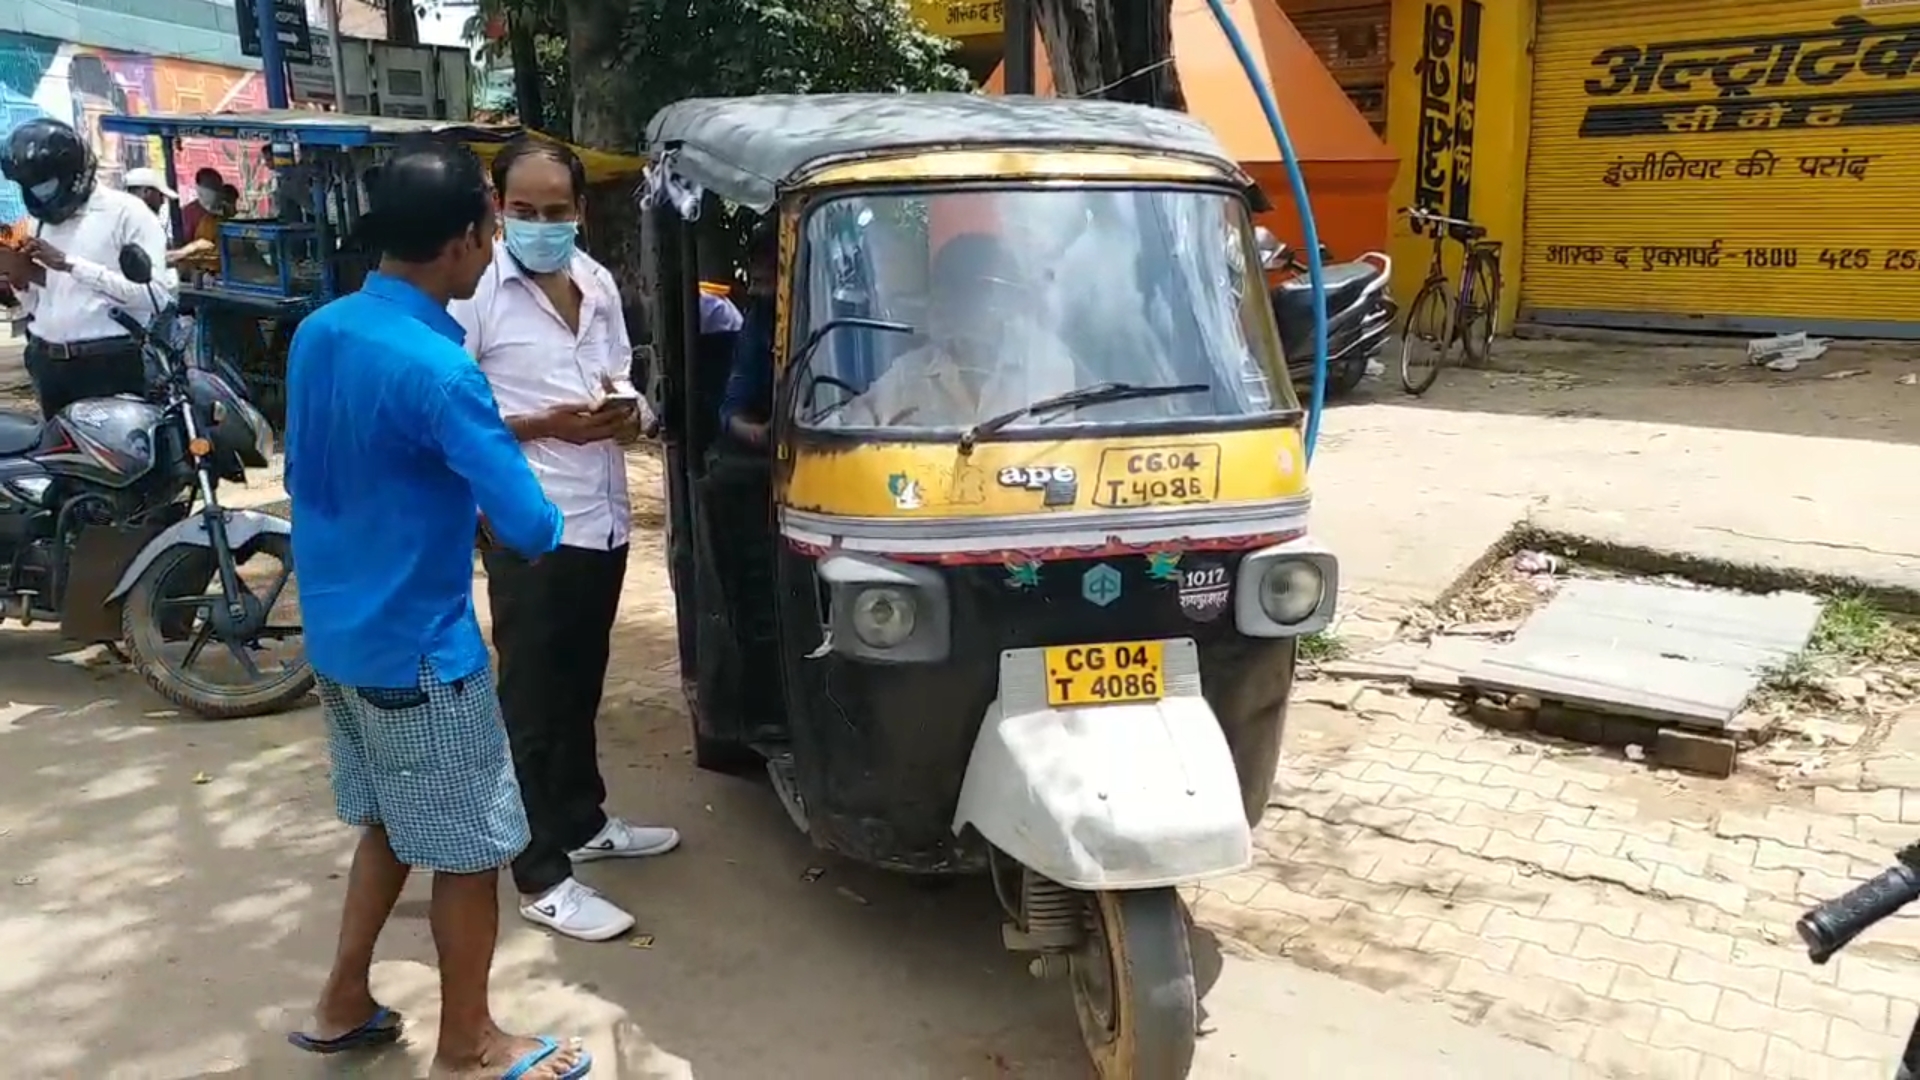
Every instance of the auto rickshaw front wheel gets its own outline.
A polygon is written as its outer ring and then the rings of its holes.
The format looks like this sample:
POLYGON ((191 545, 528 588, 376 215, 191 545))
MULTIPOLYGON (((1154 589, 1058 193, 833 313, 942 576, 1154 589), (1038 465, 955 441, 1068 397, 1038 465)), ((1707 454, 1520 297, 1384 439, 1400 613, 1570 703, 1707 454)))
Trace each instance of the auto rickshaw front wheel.
POLYGON ((1099 1080, 1184 1080, 1190 1072, 1195 1052, 1198 1005, 1186 914, 1178 893, 1170 888, 1088 894, 1089 926, 1083 945, 1070 956, 1070 982, 1085 1044, 1099 1080))

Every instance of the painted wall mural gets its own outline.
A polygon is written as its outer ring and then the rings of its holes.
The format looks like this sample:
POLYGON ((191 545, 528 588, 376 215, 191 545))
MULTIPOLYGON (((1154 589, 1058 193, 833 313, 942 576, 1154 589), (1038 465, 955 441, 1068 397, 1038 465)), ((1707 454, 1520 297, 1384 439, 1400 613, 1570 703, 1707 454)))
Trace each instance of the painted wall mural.
MULTIPOLYGON (((98 117, 119 113, 194 112, 265 108, 264 88, 258 73, 173 58, 131 54, 0 31, 0 139, 28 120, 48 116, 71 123, 88 137, 98 158, 101 181, 117 187, 127 169, 141 166, 164 167, 159 141, 102 134, 98 117)), ((187 140, 176 150, 176 172, 190 192, 192 173, 203 167, 214 167, 251 202, 266 195, 271 177, 255 147, 204 140, 187 140)), ((0 179, 0 222, 16 221, 26 213, 17 185, 0 179)))

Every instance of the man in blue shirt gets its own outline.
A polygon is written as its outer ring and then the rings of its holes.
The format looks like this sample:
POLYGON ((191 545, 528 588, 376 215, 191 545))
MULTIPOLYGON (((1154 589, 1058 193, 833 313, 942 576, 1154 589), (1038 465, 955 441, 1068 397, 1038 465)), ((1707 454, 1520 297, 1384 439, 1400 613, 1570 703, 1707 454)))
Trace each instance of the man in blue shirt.
POLYGON ((773 338, 778 257, 776 220, 769 216, 757 227, 751 239, 748 254, 747 302, 719 414, 721 434, 737 443, 757 449, 765 449, 773 404, 773 338))
POLYGON ((481 512, 498 542, 531 560, 555 549, 563 517, 543 493, 445 305, 471 296, 493 256, 494 215, 480 162, 462 147, 430 144, 401 150, 385 167, 371 197, 370 226, 383 258, 361 290, 321 308, 300 325, 289 353, 286 481, 293 503, 294 557, 306 619, 306 639, 325 707, 336 809, 343 822, 363 829, 351 868, 334 968, 316 1006, 313 1029, 288 1037, 300 1048, 322 1053, 390 1044, 401 1034, 399 1017, 373 1001, 367 980, 375 943, 413 867, 434 873, 430 918, 440 965, 443 999, 434 1075, 572 1080, 590 1070, 591 1060, 577 1045, 508 1035, 495 1024, 488 1003, 488 977, 497 935, 497 873, 528 844, 529 830, 472 597, 472 554, 481 512))

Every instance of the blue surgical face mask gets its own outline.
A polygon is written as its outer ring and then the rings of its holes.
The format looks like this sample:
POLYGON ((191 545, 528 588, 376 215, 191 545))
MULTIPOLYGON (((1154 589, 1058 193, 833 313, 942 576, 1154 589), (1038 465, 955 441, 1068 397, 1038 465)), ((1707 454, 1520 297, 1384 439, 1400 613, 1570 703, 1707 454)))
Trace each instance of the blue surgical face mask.
POLYGON ((504 221, 505 240, 508 250, 526 269, 534 273, 552 273, 564 269, 568 264, 574 250, 578 228, 578 222, 538 222, 509 218, 504 221))
POLYGON ((50 179, 30 186, 28 192, 38 201, 44 203, 54 198, 60 190, 61 182, 56 179, 50 179))

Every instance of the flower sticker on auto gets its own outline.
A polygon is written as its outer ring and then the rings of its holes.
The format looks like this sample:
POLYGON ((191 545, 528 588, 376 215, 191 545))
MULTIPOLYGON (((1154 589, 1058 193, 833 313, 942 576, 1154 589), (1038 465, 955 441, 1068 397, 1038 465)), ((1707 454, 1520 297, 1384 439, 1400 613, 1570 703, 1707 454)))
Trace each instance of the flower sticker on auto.
POLYGON ((889 476, 888 489, 898 510, 914 510, 923 507, 923 500, 919 483, 905 473, 894 473, 889 476))

